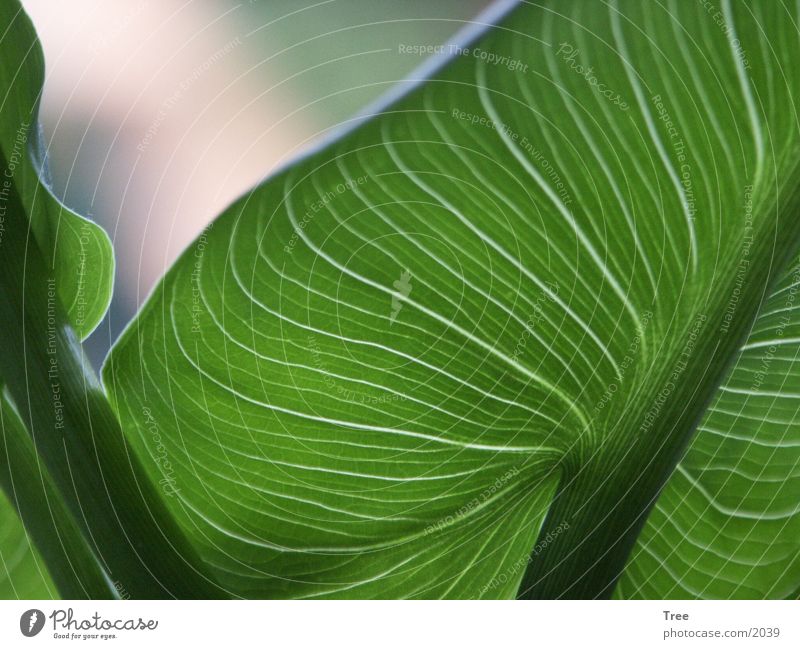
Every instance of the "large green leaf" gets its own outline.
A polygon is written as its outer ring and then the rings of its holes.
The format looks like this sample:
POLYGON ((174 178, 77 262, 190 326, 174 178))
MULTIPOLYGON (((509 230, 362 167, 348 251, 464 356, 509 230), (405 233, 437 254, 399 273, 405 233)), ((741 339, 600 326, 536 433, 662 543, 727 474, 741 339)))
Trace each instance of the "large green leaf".
POLYGON ((750 337, 700 426, 689 450, 657 502, 640 537, 618 591, 618 596, 646 598, 785 598, 797 592, 800 581, 800 379, 800 263, 788 272, 764 305, 750 337))
POLYGON ((5 157, 0 179, 0 238, 11 222, 8 213, 8 194, 13 184, 21 198, 37 241, 53 274, 55 288, 76 333, 83 339, 97 326, 107 310, 112 293, 114 258, 110 240, 102 228, 68 209, 53 196, 42 179, 47 173, 46 161, 37 119, 39 99, 44 79, 44 59, 39 41, 28 17, 17 0, 1 0, 0 5, 0 130, 0 149, 5 157))
POLYGON ((608 596, 655 498, 667 480, 753 322, 763 296, 796 248, 799 222, 797 90, 799 46, 795 5, 775 0, 731 3, 554 2, 524 4, 477 41, 463 41, 447 66, 341 138, 278 174, 230 207, 179 259, 115 347, 104 370, 104 382, 132 443, 150 471, 171 493, 168 503, 227 589, 242 596, 510 597, 521 581, 523 597, 608 596))

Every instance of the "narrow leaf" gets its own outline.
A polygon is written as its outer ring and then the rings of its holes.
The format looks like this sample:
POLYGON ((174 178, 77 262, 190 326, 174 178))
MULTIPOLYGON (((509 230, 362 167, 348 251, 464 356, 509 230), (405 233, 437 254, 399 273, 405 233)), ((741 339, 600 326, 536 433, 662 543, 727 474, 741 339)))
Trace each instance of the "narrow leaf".
POLYGON ((4 396, 0 394, 0 486, 6 495, 1 516, 9 537, 7 542, 0 549, 11 556, 6 568, 8 580, 4 595, 22 598, 49 598, 60 597, 70 599, 90 598, 95 599, 112 598, 117 594, 64 503, 49 474, 38 457, 32 441, 16 412, 4 396), (24 550, 32 541, 38 549, 38 553, 24 550), (17 514, 25 523, 25 531, 20 530, 17 514), (20 590, 26 588, 25 580, 29 580, 30 591, 20 590), (27 577, 19 574, 26 565, 27 577))
POLYGON ((34 234, 56 279, 56 289, 69 317, 70 323, 80 338, 85 338, 97 325, 105 314, 111 298, 113 282, 114 260, 111 242, 102 228, 73 212, 56 199, 42 179, 47 174, 45 150, 38 124, 38 106, 44 80, 44 61, 41 47, 30 20, 17 0, 1 0, 0 5, 0 89, 0 147, 5 159, 0 178, 0 238, 12 222, 7 199, 13 185, 21 198, 34 234))

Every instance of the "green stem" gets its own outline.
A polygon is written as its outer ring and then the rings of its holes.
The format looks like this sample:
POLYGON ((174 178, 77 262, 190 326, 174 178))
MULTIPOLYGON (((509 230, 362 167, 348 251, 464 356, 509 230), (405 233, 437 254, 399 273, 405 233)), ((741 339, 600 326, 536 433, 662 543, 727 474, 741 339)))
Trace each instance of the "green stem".
MULTIPOLYGON (((110 578, 134 598, 211 598, 224 596, 212 579, 130 448, 101 387, 66 320, 44 258, 35 241, 14 185, 6 196, 6 228, 0 247, 0 329, 5 333, 0 356, 0 374, 32 439, 58 490, 110 578)), ((0 168, 7 168, 5 157, 0 154, 0 168)))
POLYGON ((566 464, 561 487, 540 533, 538 547, 544 549, 532 556, 518 592, 520 599, 589 599, 610 597, 652 506, 675 468, 752 327, 765 296, 795 255, 800 234, 800 176, 796 169, 787 175, 788 197, 778 210, 775 204, 765 206, 764 214, 780 213, 779 219, 762 226, 751 251, 753 259, 761 259, 762 263, 752 265, 747 281, 742 286, 736 315, 726 334, 719 334, 719 326, 736 282, 735 272, 731 272, 727 290, 718 290, 707 297, 705 312, 707 319, 679 380, 675 381, 652 426, 644 435, 639 430, 658 395, 670 384, 670 376, 679 362, 680 349, 657 359, 660 371, 651 372, 647 385, 625 411, 625 422, 603 436, 604 443, 587 462, 566 464))
POLYGON ((67 599, 110 599, 116 597, 116 592, 83 537, 73 517, 67 510, 48 473, 38 460, 31 440, 16 412, 0 392, 0 429, 2 436, 0 447, 0 485, 15 509, 48 568, 51 577, 60 595, 67 599))

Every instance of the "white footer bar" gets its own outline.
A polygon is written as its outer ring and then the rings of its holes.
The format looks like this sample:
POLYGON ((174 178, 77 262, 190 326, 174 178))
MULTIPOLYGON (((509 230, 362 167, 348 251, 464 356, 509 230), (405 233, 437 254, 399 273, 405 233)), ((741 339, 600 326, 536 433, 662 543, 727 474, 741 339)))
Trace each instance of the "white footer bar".
POLYGON ((582 643, 594 647, 622 647, 685 646, 800 647, 800 603, 749 601, 721 602, 614 602, 412 602, 375 601, 363 602, 205 601, 35 602, 0 601, 0 647, 95 646, 154 648, 190 646, 189 641, 226 649, 255 646, 341 649, 420 649, 559 646, 563 642, 582 643))

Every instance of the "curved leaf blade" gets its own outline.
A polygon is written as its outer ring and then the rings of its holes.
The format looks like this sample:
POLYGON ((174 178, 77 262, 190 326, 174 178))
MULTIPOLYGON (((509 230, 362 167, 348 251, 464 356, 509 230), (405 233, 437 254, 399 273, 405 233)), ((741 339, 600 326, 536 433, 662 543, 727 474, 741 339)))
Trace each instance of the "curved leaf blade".
POLYGON ((154 478, 172 487, 171 508, 230 591, 250 596, 483 596, 503 573, 528 596, 608 596, 657 493, 668 478, 757 312, 761 297, 797 246, 799 204, 797 74, 786 74, 799 49, 784 2, 721 3, 721 13, 752 58, 750 70, 700 3, 564 2, 521 6, 481 39, 452 48, 453 63, 338 141, 285 170, 234 204, 181 257, 112 351, 103 379, 129 437, 154 478), (438 524, 486 495, 487 509, 497 515, 468 548, 470 561, 441 550, 434 559, 402 544, 431 532, 429 544, 447 545, 450 528, 438 524), (503 514, 521 503, 532 505, 514 524, 522 531, 539 530, 539 543, 521 552, 504 530, 503 514), (423 592, 402 576, 423 566, 443 585, 423 592), (746 236, 754 261, 741 288, 734 277, 746 236), (487 548, 509 550, 484 574, 472 570, 487 548), (752 195, 752 223, 736 219, 747 193, 752 195), (734 289, 741 293, 732 318, 726 316, 734 289))
POLYGON ((6 162, 0 182, 0 223, 9 228, 8 193, 13 182, 22 200, 36 239, 56 277, 56 289, 74 330, 82 340, 89 335, 104 316, 110 302, 113 288, 114 256, 110 239, 101 227, 72 211, 55 198, 42 178, 46 175, 46 166, 37 119, 39 99, 44 81, 44 59, 40 44, 30 20, 17 0, 1 0, 0 5, 0 85, 4 90, 0 95, 0 147, 6 162))

